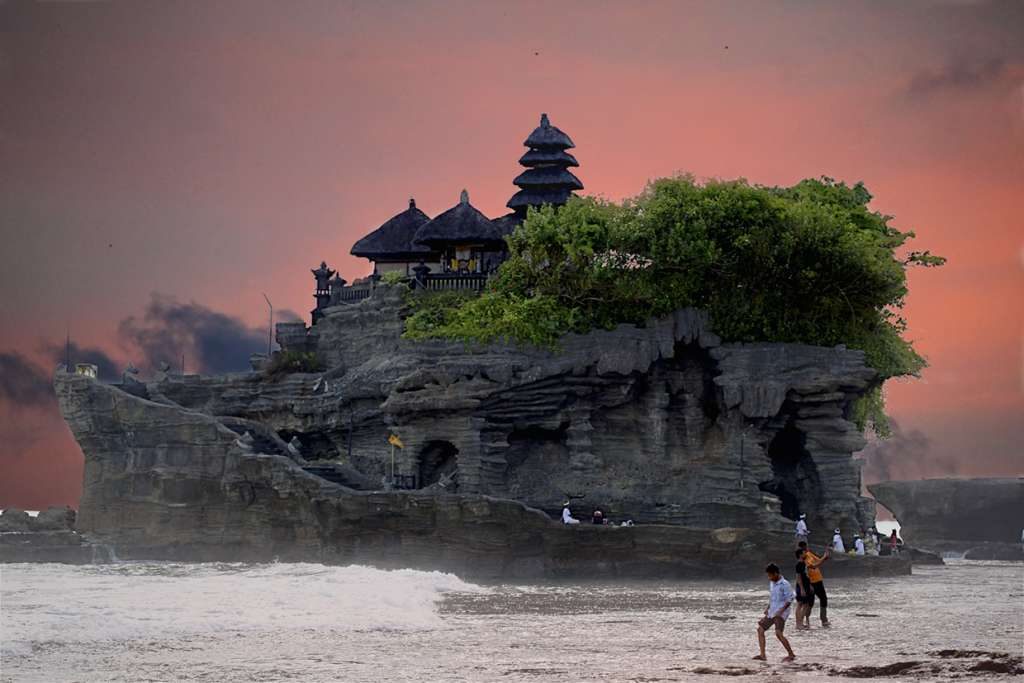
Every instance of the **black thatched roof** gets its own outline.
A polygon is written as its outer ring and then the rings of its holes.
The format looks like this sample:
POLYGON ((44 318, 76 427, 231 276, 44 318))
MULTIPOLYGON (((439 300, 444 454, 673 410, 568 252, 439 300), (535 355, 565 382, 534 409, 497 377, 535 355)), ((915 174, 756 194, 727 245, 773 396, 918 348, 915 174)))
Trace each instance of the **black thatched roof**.
POLYGON ((540 124, 529 136, 524 142, 524 146, 535 148, 540 148, 549 147, 559 149, 567 149, 575 147, 570 137, 556 127, 551 126, 546 113, 541 115, 540 124))
POLYGON ((503 237, 511 234, 524 220, 524 216, 517 213, 511 213, 492 220, 499 232, 503 237))
POLYGON ((566 203, 573 193, 568 189, 549 189, 543 190, 523 189, 516 193, 508 202, 506 206, 514 210, 525 211, 528 206, 539 206, 544 204, 561 205, 566 203))
POLYGON ((514 179, 513 183, 523 189, 534 189, 540 187, 550 187, 554 189, 563 188, 573 190, 583 189, 583 185, 579 179, 569 171, 563 168, 555 166, 529 168, 514 179))
POLYGON ((579 165, 574 156, 560 149, 555 150, 547 149, 531 149, 520 158, 519 164, 525 167, 531 167, 545 165, 556 165, 564 167, 578 167, 579 165))
POLYGON ((418 244, 414 240, 417 230, 430 220, 426 214, 416 207, 414 199, 410 199, 408 209, 394 216, 374 231, 357 241, 350 250, 351 254, 360 257, 375 259, 384 258, 392 258, 401 259, 406 257, 419 258, 432 252, 428 247, 418 244))
POLYGON ((433 248, 440 248, 447 244, 460 243, 504 244, 503 236, 493 222, 469 203, 468 192, 463 190, 458 204, 421 226, 415 236, 415 241, 433 248))

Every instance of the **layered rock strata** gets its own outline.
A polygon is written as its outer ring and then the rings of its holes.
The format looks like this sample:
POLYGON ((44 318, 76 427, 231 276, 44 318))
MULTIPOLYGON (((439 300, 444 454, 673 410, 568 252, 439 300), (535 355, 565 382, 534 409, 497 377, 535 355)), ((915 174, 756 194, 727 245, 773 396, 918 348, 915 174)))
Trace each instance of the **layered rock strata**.
MULTIPOLYGON (((121 559, 268 561, 312 561, 445 570, 476 578, 607 577, 663 577, 706 576, 710 566, 727 575, 760 575, 764 562, 788 557, 792 547, 790 535, 751 529, 701 529, 664 525, 640 525, 632 527, 566 526, 516 501, 471 494, 449 494, 419 491, 356 491, 304 471, 301 463, 286 455, 259 452, 252 441, 209 414, 142 398, 84 376, 58 372, 55 382, 61 406, 86 456, 85 487, 76 526, 94 542, 113 545, 121 559)), ((840 557, 832 573, 909 574, 910 561, 887 558, 862 558, 856 563, 840 557)))
POLYGON ((789 344, 722 344, 701 312, 689 308, 642 327, 624 325, 613 330, 566 336, 555 351, 500 346, 474 347, 445 342, 416 343, 401 339, 405 303, 400 288, 380 287, 372 297, 356 305, 330 307, 316 326, 278 325, 278 340, 285 349, 314 351, 327 371, 269 380, 261 373, 216 377, 169 378, 147 386, 151 397, 212 415, 244 417, 268 425, 287 441, 297 436, 305 458, 341 461, 378 482, 390 472, 389 433, 398 434, 406 446, 396 459, 396 472, 425 487, 456 471, 457 492, 512 498, 553 513, 568 499, 585 511, 598 506, 614 518, 704 527, 734 526, 785 529, 798 513, 807 513, 813 528, 866 529, 873 520, 873 503, 860 497, 860 467, 851 457, 865 442, 848 418, 852 401, 876 378, 858 351, 789 344))

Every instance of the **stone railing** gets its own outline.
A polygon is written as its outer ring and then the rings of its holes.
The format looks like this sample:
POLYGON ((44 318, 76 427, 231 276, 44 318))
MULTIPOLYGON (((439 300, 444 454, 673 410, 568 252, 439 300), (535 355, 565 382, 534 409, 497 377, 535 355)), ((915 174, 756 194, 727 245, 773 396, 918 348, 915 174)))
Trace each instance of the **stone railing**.
POLYGON ((410 279, 410 285, 413 289, 420 288, 430 291, 446 290, 482 292, 485 287, 489 276, 483 273, 441 273, 437 274, 427 274, 420 278, 415 277, 410 279))
POLYGON ((358 286, 344 287, 332 291, 331 296, 331 305, 355 303, 370 297, 374 289, 365 285, 356 285, 358 286))

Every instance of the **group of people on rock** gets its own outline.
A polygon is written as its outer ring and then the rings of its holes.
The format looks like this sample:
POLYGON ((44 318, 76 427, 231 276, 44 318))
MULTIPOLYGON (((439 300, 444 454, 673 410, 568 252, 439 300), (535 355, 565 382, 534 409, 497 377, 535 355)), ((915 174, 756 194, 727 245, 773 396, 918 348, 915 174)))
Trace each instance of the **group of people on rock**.
MULTIPOLYGON (((867 555, 880 555, 883 545, 882 534, 873 528, 862 537, 858 532, 853 535, 853 547, 847 550, 840 528, 835 528, 830 548, 833 552, 862 556, 867 555)), ((809 534, 806 522, 806 515, 801 514, 795 525, 795 538, 798 543, 807 541, 809 534)), ((898 554, 902 541, 898 536, 897 532, 894 528, 887 540, 890 554, 898 554)))
MULTIPOLYGON (((580 524, 581 520, 572 516, 569 500, 563 506, 561 520, 563 524, 571 525, 580 524)), ((609 520, 600 509, 595 509, 591 516, 591 522, 596 525, 609 525, 614 526, 614 523, 609 520)), ((621 522, 620 526, 633 526, 632 519, 621 522)))

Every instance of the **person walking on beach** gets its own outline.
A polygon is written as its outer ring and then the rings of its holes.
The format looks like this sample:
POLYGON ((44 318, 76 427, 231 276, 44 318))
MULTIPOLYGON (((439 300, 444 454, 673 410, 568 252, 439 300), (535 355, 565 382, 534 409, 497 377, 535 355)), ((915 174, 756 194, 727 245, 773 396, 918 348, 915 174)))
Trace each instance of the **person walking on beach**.
POLYGON ((790 607, 794 599, 793 590, 788 581, 782 577, 778 566, 773 563, 768 565, 765 570, 770 581, 769 589, 770 597, 769 604, 764 613, 764 617, 758 621, 757 635, 758 635, 759 654, 753 657, 754 660, 766 661, 766 645, 765 632, 770 628, 774 627, 776 637, 787 651, 787 656, 781 660, 787 662, 795 660, 795 655, 788 640, 784 635, 785 622, 790 613, 790 607))
POLYGON ((795 590, 797 603, 796 608, 796 628, 800 630, 810 628, 809 621, 815 598, 804 560, 804 550, 796 549, 795 553, 797 560, 795 571, 796 586, 795 590))
POLYGON ((893 529, 891 533, 890 540, 890 554, 894 556, 899 554, 899 540, 896 529, 893 529))
POLYGON ((808 539, 808 530, 806 522, 806 514, 801 514, 795 526, 795 538, 796 542, 804 541, 805 543, 808 539))
POLYGON ((822 626, 828 628, 830 624, 827 614, 828 601, 820 566, 830 558, 830 550, 826 549, 825 553, 820 557, 810 551, 805 542, 801 542, 798 549, 802 550, 808 576, 811 582, 812 590, 819 603, 819 614, 822 626))

